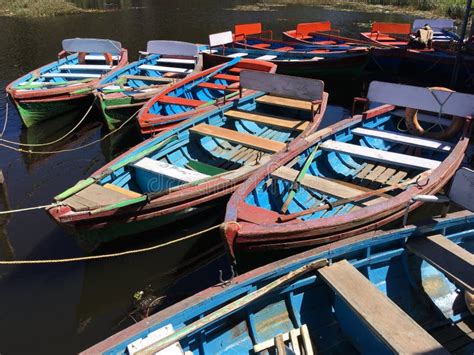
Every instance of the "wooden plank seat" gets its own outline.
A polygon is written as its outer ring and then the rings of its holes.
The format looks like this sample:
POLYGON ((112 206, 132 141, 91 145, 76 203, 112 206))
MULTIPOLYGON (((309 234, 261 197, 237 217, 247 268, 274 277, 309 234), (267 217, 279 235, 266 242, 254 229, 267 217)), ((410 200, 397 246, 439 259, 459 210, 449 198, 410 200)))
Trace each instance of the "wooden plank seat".
POLYGON ((404 154, 380 150, 361 146, 353 144, 330 140, 323 142, 320 146, 320 148, 326 150, 345 154, 374 161, 412 168, 421 169, 434 169, 438 167, 441 162, 435 160, 411 156, 404 154))
POLYGON ((160 161, 159 161, 146 157, 141 159, 137 162, 132 165, 136 169, 140 169, 152 173, 156 175, 165 176, 173 180, 179 181, 185 183, 194 182, 205 178, 209 176, 209 175, 201 173, 197 171, 185 168, 180 167, 160 161))
POLYGON ((227 55, 227 57, 232 58, 243 57, 248 55, 248 53, 244 53, 238 52, 239 53, 234 53, 227 55))
POLYGON ((233 88, 226 85, 210 83, 211 82, 205 82, 198 84, 198 88, 199 87, 211 89, 229 91, 235 91, 239 89, 235 87, 233 88))
POLYGON ((270 47, 270 44, 264 43, 258 43, 260 44, 256 44, 252 45, 253 47, 260 48, 266 48, 270 47))
POLYGON ((188 74, 192 72, 192 69, 183 68, 175 67, 162 66, 148 65, 142 65, 138 67, 140 68, 138 69, 145 70, 150 70, 162 72, 180 73, 184 74, 188 74))
POLYGON ((108 71, 112 70, 115 66, 105 65, 85 64, 67 64, 59 66, 59 70, 85 70, 98 71, 96 70, 108 71))
POLYGON ((48 78, 84 78, 82 79, 91 78, 100 78, 102 74, 86 73, 45 73, 41 75, 41 77, 48 78))
POLYGON ((242 70, 246 70, 247 69, 232 67, 234 68, 230 68, 229 71, 230 73, 239 74, 242 70))
MULTIPOLYGON (((105 59, 104 55, 100 54, 88 54, 85 56, 85 60, 88 61, 105 61, 105 59)), ((112 60, 117 61, 120 59, 120 56, 116 55, 112 55, 112 60)))
MULTIPOLYGON (((300 184, 305 187, 339 198, 351 198, 366 193, 368 189, 362 188, 357 185, 345 182, 337 182, 331 179, 316 176, 309 174, 305 174, 300 184)), ((295 181, 300 171, 284 166, 282 166, 274 171, 270 176, 291 182, 295 181)), ((376 197, 369 200, 365 200, 362 204, 367 206, 387 200, 387 197, 376 197)))
POLYGON ((452 144, 442 141, 420 137, 415 136, 401 133, 397 132, 385 131, 374 129, 370 129, 359 127, 356 128, 351 131, 357 135, 378 138, 391 142, 404 144, 416 147, 448 152, 452 150, 452 144))
POLYGON ((118 203, 142 196, 141 194, 110 184, 101 185, 97 184, 92 184, 74 195, 66 199, 64 203, 70 206, 74 211, 81 211, 95 209, 118 203))
POLYGON ((284 117, 280 117, 271 115, 267 115, 257 114, 251 112, 232 110, 226 112, 226 117, 234 119, 241 119, 254 122, 272 126, 285 129, 299 131, 303 131, 308 126, 309 122, 305 121, 296 120, 288 119, 284 117))
POLYGON ((262 55, 264 56, 260 56, 254 59, 258 60, 262 60, 267 61, 272 60, 278 57, 274 55, 262 55))
POLYGON ((228 81, 232 81, 236 82, 240 81, 240 77, 235 75, 223 74, 218 74, 214 76, 215 79, 219 79, 228 81))
POLYGON ((171 78, 160 77, 156 77, 137 75, 123 75, 125 76, 122 76, 128 80, 138 80, 148 82, 170 83, 171 83, 175 81, 175 79, 171 78))
POLYGON ((159 99, 159 102, 163 104, 172 104, 185 106, 194 107, 198 107, 206 103, 206 101, 182 98, 178 97, 170 96, 165 95, 159 99))
POLYGON ((276 51, 283 52, 294 50, 294 48, 292 47, 284 46, 286 47, 282 47, 275 49, 276 51))
POLYGON ((239 144, 262 151, 274 153, 284 149, 286 145, 284 143, 240 132, 220 127, 213 126, 202 123, 191 128, 190 132, 203 136, 208 136, 239 144))
POLYGON ((342 260, 329 266, 321 268, 318 272, 324 280, 381 342, 395 353, 404 354, 449 354, 446 350, 429 334, 392 301, 381 292, 374 285, 346 260, 342 260))
POLYGON ((302 100, 286 98, 270 95, 266 95, 260 97, 255 100, 260 103, 283 107, 296 109, 301 110, 311 111, 311 102, 302 100))
POLYGON ((197 62, 195 60, 191 59, 178 58, 166 57, 161 57, 157 59, 158 64, 159 63, 165 63, 184 64, 193 65, 197 62))
POLYGON ((470 293, 474 293, 474 255, 453 242, 442 235, 441 234, 420 238, 411 239, 407 244, 407 248, 412 252, 426 261, 445 274, 447 278, 470 293))

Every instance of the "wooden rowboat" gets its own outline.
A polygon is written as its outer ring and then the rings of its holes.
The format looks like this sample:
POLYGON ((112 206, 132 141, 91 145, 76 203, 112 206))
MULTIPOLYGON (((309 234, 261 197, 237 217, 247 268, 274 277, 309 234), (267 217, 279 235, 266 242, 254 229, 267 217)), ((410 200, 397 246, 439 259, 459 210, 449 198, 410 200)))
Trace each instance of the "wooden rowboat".
POLYGON ((125 235, 138 233, 198 213, 210 204, 214 204, 225 198, 259 166, 269 159, 272 154, 284 149, 292 139, 312 133, 318 126, 326 108, 327 94, 323 92, 323 81, 283 76, 269 73, 248 70, 240 72, 240 79, 243 95, 239 100, 229 101, 224 105, 191 118, 173 129, 146 140, 101 168, 89 177, 54 198, 62 205, 48 209, 48 213, 66 230, 79 236, 80 244, 92 246, 125 235))
MULTIPOLYGON (((184 120, 205 110, 212 109, 214 105, 223 103, 227 100, 238 97, 239 91, 239 73, 243 70, 251 70, 274 73, 277 65, 270 63, 249 59, 234 58, 227 62, 214 66, 195 74, 164 90, 150 99, 144 106, 138 116, 138 121, 142 135, 155 134, 172 128, 184 120)), ((204 67, 208 67, 206 62, 204 67)))
POLYGON ((63 49, 58 55, 58 60, 33 71, 17 79, 8 85, 6 90, 17 108, 24 125, 28 127, 70 111, 77 110, 86 102, 92 103, 93 93, 94 88, 100 79, 110 75, 127 64, 128 60, 127 50, 123 49, 119 42, 103 39, 82 39, 76 38, 63 40, 62 44, 63 49))
POLYGON ((145 57, 122 68, 98 83, 95 95, 98 99, 109 129, 114 130, 139 110, 148 100, 156 95, 165 88, 200 70, 198 62, 199 45, 183 42, 162 40, 148 41, 146 52, 139 52, 145 57))
MULTIPOLYGON (((249 250, 256 251, 300 248, 334 241, 376 228, 400 217, 415 194, 435 194, 450 180, 460 165, 468 145, 471 126, 470 116, 474 111, 473 95, 395 84, 371 82, 368 95, 369 101, 386 104, 374 108, 315 133, 291 145, 287 151, 276 156, 256 173, 232 195, 227 207, 226 218, 222 230, 232 256, 238 250, 249 250), (393 105, 446 114, 464 117, 455 119, 459 130, 451 132, 454 137, 438 139, 422 137, 398 130, 404 118, 399 117, 400 113, 393 105), (436 100, 444 104, 441 108, 436 100)), ((438 116, 423 115, 424 120, 434 119, 428 124, 433 132, 438 129, 441 136, 448 131, 447 127, 436 129, 438 116)), ((420 206, 421 202, 411 204, 410 209, 420 206)))
POLYGON ((237 277, 222 287, 212 287, 159 312, 86 350, 81 354, 216 354, 225 353, 248 354, 272 353, 285 354, 314 354, 318 353, 365 354, 447 354, 451 352, 472 353, 472 317, 463 298, 473 292, 474 214, 465 211, 452 214, 445 218, 437 218, 424 225, 411 225, 397 230, 359 235, 327 246, 323 246, 262 267, 237 277))
MULTIPOLYGON (((364 69, 368 61, 368 51, 367 47, 347 48, 334 47, 330 49, 319 47, 311 46, 305 49, 301 47, 297 50, 282 50, 282 43, 271 42, 274 48, 259 48, 255 45, 249 46, 244 43, 235 42, 231 31, 219 33, 210 35, 210 49, 203 52, 204 62, 207 65, 216 65, 228 61, 232 58, 241 57, 266 61, 277 65, 277 73, 288 75, 302 76, 313 78, 333 78, 337 77, 341 78, 356 77, 360 75, 364 69)), ((263 43, 270 40, 258 40, 263 43)))

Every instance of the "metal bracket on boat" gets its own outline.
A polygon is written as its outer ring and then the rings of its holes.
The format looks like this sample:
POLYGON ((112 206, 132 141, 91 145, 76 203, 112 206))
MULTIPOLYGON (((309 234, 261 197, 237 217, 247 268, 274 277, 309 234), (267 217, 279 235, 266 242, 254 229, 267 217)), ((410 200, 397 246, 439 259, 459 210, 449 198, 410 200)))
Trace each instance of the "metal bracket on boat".
POLYGON ((227 287, 230 283, 231 284, 233 280, 235 277, 235 272, 234 267, 235 266, 231 265, 231 276, 229 279, 225 280, 223 278, 223 271, 221 270, 219 270, 219 278, 220 282, 221 283, 217 284, 223 287, 227 287))
POLYGON ((259 165, 262 157, 263 157, 263 153, 262 151, 258 151, 256 157, 254 166, 255 165, 259 165))
POLYGON ((429 178, 427 179, 425 184, 421 185, 419 181, 420 181, 422 177, 423 176, 419 175, 416 180, 415 182, 417 187, 420 189, 428 185, 429 181, 429 178))
POLYGON ((435 203, 439 204, 440 203, 444 204, 443 208, 441 212, 441 217, 445 218, 449 211, 451 200, 448 196, 423 195, 417 195, 413 196, 407 204, 403 220, 403 227, 405 227, 407 223, 408 216, 410 207, 414 202, 435 203))

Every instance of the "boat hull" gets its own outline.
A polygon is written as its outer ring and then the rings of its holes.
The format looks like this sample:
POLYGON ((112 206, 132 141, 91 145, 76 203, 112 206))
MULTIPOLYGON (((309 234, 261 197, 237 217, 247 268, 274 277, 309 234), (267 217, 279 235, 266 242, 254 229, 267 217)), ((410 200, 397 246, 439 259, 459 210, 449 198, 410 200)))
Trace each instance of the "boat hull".
POLYGON ((131 97, 123 97, 111 99, 104 98, 100 96, 98 99, 100 108, 105 119, 108 129, 112 131, 117 129, 124 123, 133 116, 137 114, 138 112, 143 106, 147 101, 147 99, 140 100, 138 99, 134 99, 131 97))
POLYGON ((78 110, 92 103, 94 97, 87 95, 81 95, 81 96, 64 99, 54 100, 13 100, 24 125, 28 128, 39 123, 53 119, 65 114, 78 110))

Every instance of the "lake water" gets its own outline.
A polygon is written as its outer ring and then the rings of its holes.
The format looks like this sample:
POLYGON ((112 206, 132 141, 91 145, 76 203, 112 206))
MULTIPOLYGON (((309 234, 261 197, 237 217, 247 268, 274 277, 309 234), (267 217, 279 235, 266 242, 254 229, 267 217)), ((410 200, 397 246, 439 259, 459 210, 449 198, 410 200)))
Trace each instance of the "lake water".
MULTIPOLYGON (((218 282, 219 269, 223 269, 226 276, 229 272, 218 233, 213 233, 146 254, 82 263, 33 266, 0 267, 0 354, 34 353, 61 354, 76 353, 133 323, 129 316, 132 296, 137 290, 147 290, 155 296, 165 296, 162 305, 170 304, 218 282)), ((330 20, 335 28, 344 28, 347 36, 369 27, 369 21, 413 21, 410 17, 391 14, 369 14, 357 12, 332 11, 302 6, 279 6, 253 7, 251 1, 165 0, 77 1, 80 6, 116 11, 92 13, 63 17, 34 19, 0 18, 0 90, 0 133, 4 122, 6 103, 3 88, 13 79, 56 58, 62 39, 73 37, 100 37, 120 40, 129 51, 131 59, 136 59, 138 50, 144 49, 149 39, 170 39, 206 43, 208 34, 232 29, 235 23, 262 22, 267 29, 272 29, 275 36, 299 22, 330 20)), ((8 150, 0 146, 0 169, 5 173, 10 208, 18 208, 48 204, 53 196, 90 174, 118 153, 137 142, 139 137, 125 131, 84 149, 60 154, 31 154, 8 150)), ((42 210, 38 210, 0 219, 0 259, 56 259, 85 255, 73 239, 57 227, 42 210)), ((135 236, 98 251, 104 253, 127 250, 152 245, 197 231, 219 223, 223 214, 223 207, 219 206, 205 215, 209 218, 190 221, 139 236, 135 236)), ((62 136, 75 124, 72 118, 65 117, 56 122, 27 130, 22 128, 16 110, 9 104, 5 139, 26 144, 48 142, 62 136)), ((105 134, 98 114, 93 113, 87 123, 71 137, 46 149, 57 150, 78 147, 99 139, 105 134)), ((330 87, 332 106, 329 111, 332 120, 338 120, 347 115, 351 97, 362 94, 360 83, 345 82, 330 87)))

